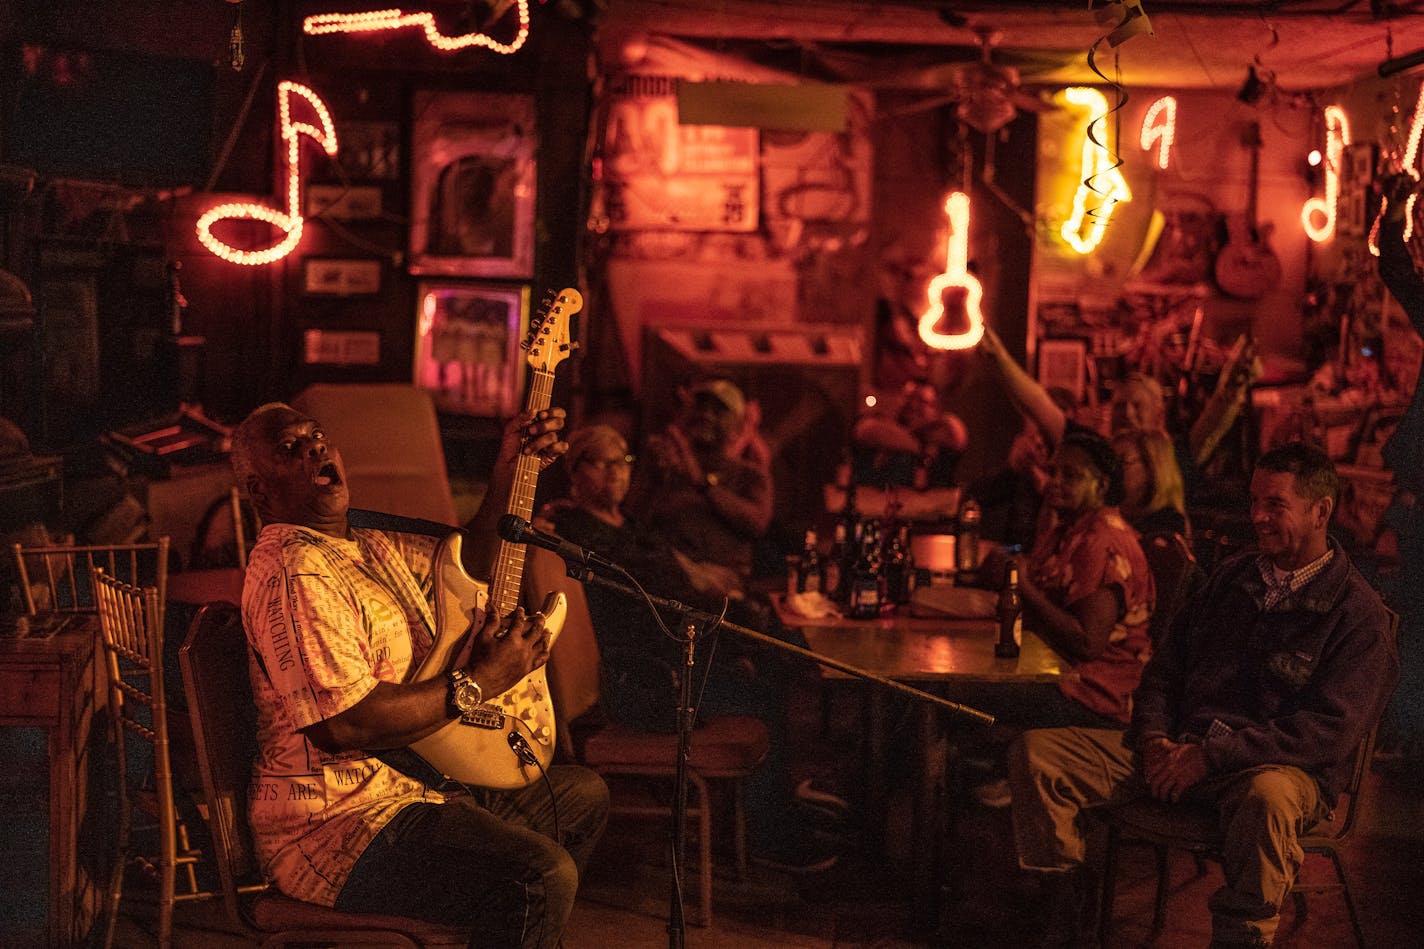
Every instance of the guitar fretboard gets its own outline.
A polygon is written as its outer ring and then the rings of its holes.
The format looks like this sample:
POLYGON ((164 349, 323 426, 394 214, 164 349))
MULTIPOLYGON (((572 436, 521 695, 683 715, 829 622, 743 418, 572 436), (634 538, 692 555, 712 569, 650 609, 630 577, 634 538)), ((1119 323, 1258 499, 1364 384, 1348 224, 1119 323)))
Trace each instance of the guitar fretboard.
MULTIPOLYGON (((525 558, 525 546, 501 540, 498 550, 490 588, 490 606, 497 611, 497 615, 504 616, 518 605, 525 558)), ((517 458, 514 482, 506 512, 527 520, 531 517, 541 462, 538 456, 521 454, 517 458)), ((552 372, 534 369, 524 410, 533 414, 546 409, 551 405, 554 376, 552 372)))

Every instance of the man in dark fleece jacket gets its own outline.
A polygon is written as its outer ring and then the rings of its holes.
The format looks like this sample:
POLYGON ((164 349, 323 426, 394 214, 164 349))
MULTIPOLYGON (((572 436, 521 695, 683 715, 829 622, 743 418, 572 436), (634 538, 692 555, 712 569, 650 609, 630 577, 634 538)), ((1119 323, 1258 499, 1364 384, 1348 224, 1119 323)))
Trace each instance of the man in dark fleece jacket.
POLYGON ((1223 867, 1226 884, 1210 898, 1214 946, 1269 945, 1277 926, 1279 909, 1303 857, 1296 835, 1329 813, 1344 783, 1354 750, 1380 714, 1399 676, 1399 657, 1384 604, 1326 532, 1339 483, 1330 459, 1316 448, 1294 443, 1268 452, 1258 461, 1251 485, 1251 515, 1257 547, 1222 563, 1195 597, 1178 614, 1162 647, 1143 671, 1128 731, 1073 728, 1029 731, 1011 747, 1009 758, 1016 849, 1021 867, 1042 876, 1049 916, 1045 942, 1076 939, 1076 907, 1082 902, 1084 835, 1079 819, 1085 809, 1144 797, 1216 806, 1225 835, 1223 867))

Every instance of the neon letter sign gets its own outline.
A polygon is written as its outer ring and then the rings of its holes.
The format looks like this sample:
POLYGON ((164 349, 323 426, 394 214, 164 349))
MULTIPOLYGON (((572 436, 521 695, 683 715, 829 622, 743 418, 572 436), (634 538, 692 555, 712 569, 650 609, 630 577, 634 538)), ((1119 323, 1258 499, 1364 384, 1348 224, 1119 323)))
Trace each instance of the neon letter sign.
POLYGON ((427 41, 432 47, 444 51, 455 51, 473 46, 484 47, 494 52, 508 55, 515 52, 523 46, 528 36, 530 20, 528 0, 517 0, 519 25, 515 39, 510 44, 503 44, 482 33, 469 33, 456 36, 444 36, 436 26, 433 12, 406 12, 400 9, 392 9, 353 13, 327 13, 307 17, 303 22, 303 31, 309 35, 382 31, 417 26, 423 30, 427 41))
POLYGON ((1173 96, 1163 96, 1155 101, 1149 108, 1144 117, 1140 133, 1140 144, 1144 151, 1152 151, 1155 144, 1157 150, 1156 163, 1159 169, 1166 170, 1169 165, 1171 148, 1174 143, 1177 103, 1173 96), (1161 122, 1157 121, 1160 116, 1165 116, 1161 122))
POLYGON ((1088 254, 1100 243, 1115 203, 1130 201, 1132 196, 1124 178, 1105 145, 1095 142, 1090 134, 1092 124, 1108 112, 1106 98, 1098 90, 1087 87, 1071 87, 1064 90, 1065 99, 1071 104, 1090 108, 1090 118, 1084 134, 1081 165, 1081 179, 1074 196, 1072 212, 1061 228, 1061 235, 1078 254, 1088 254), (1086 206, 1089 193, 1095 193, 1103 199, 1091 213, 1086 206), (1086 235, 1082 233, 1084 220, 1090 216, 1093 222, 1086 235), (1094 179, 1100 180, 1106 187, 1093 186, 1094 179))
POLYGON ((927 289, 928 307, 918 322, 918 334, 928 346, 943 350, 962 350, 978 345, 984 334, 984 322, 981 309, 982 289, 980 282, 967 271, 967 246, 969 215, 969 196, 962 192, 954 192, 948 198, 945 204, 950 230, 948 245, 946 270, 931 281, 927 289), (964 289, 964 309, 970 327, 965 333, 947 334, 937 332, 935 327, 944 314, 943 295, 946 290, 955 287, 964 289))
POLYGON ((304 222, 301 213, 299 147, 300 136, 307 135, 319 143, 328 155, 335 155, 338 147, 333 123, 325 104, 309 87, 290 81, 282 81, 277 88, 282 141, 287 143, 287 208, 285 212, 253 203, 231 203, 219 205, 209 210, 197 220, 198 239, 215 255, 231 262, 251 266, 270 264, 291 252, 301 239, 304 222), (252 251, 236 248, 216 238, 211 230, 214 223, 231 219, 246 219, 264 221, 285 232, 286 236, 277 244, 265 250, 252 251), (310 123, 292 121, 290 111, 291 98, 294 94, 306 100, 315 111, 321 125, 320 129, 310 123))
POLYGON ((1308 237, 1314 242, 1323 242, 1333 237, 1335 231, 1339 190, 1339 177, 1344 147, 1351 143, 1348 117, 1340 106, 1333 105, 1325 108, 1324 113, 1326 127, 1325 190, 1324 198, 1312 197, 1304 203, 1301 214, 1302 225, 1308 237), (1316 225, 1314 217, 1318 213, 1323 219, 1323 224, 1316 225))

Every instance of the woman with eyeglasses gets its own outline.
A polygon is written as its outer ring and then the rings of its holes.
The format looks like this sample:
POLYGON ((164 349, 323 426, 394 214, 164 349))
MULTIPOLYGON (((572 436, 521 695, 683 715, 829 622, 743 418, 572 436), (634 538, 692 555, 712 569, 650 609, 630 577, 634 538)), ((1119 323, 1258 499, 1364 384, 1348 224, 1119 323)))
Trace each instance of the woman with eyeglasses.
MULTIPOLYGON (((610 559, 632 573, 649 592, 717 612, 724 596, 733 595, 727 619, 760 630, 765 624, 753 605, 739 598, 737 573, 719 564, 696 561, 667 542, 658 532, 634 527, 622 510, 634 461, 622 436, 608 425, 591 425, 572 432, 564 459, 570 479, 569 498, 544 512, 560 536, 610 559)), ((787 746, 787 721, 791 668, 776 654, 769 655, 724 633, 713 650, 699 646, 697 660, 701 715, 751 715, 767 724, 771 746, 761 767, 749 778, 745 787, 750 845, 762 864, 794 873, 828 868, 835 863, 835 842, 813 830, 793 804, 787 746)), ((668 732, 674 730, 677 701, 675 670, 682 660, 681 645, 664 635, 649 615, 644 604, 595 584, 584 587, 602 662, 602 706, 610 719, 641 730, 668 732)))

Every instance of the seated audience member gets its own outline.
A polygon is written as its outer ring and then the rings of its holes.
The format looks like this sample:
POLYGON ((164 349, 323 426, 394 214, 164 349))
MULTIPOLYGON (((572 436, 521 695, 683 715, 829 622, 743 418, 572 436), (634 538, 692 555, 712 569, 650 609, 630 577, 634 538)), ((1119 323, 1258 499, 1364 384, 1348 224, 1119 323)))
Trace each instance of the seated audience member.
MULTIPOLYGON (((256 408, 234 431, 231 457, 236 476, 265 525, 247 563, 242 613, 250 650, 250 673, 258 715, 258 752, 248 813, 264 872, 288 896, 349 912, 399 915, 473 928, 471 946, 552 947, 558 944, 577 891, 579 873, 604 830, 608 792, 599 776, 581 767, 551 766, 544 781, 515 792, 428 785, 385 764, 376 753, 405 747, 473 711, 482 699, 506 691, 547 660, 550 641, 541 614, 476 615, 469 665, 423 681, 404 681, 432 646, 432 561, 437 538, 349 526, 349 493, 342 456, 316 421, 283 404, 273 403, 256 408)), ((562 409, 519 415, 506 426, 484 504, 470 524, 464 563, 473 576, 489 576, 498 547, 492 528, 509 494, 520 452, 550 462, 561 453, 562 409)))
POLYGON ((1161 430, 1123 429, 1113 436, 1112 445, 1123 469, 1124 495, 1120 507, 1122 513, 1140 536, 1175 533, 1188 538, 1184 485, 1170 439, 1161 430))
MULTIPOLYGON (((1016 555, 1026 620, 1053 649, 1071 663, 1050 700, 1003 710, 1002 717, 1020 725, 1081 724, 1104 728, 1126 726, 1131 699, 1150 651, 1148 627, 1153 605, 1152 578, 1136 534, 1116 508, 1123 491, 1121 467, 1106 440, 1090 432, 1070 432, 1054 452, 1044 496, 1057 521, 1040 534, 1027 556, 1016 555)), ((997 548, 986 559, 982 572, 990 584, 1001 584, 1010 557, 997 548)))
POLYGON ((1250 509, 1258 547, 1224 561, 1175 621, 1135 692, 1130 730, 1083 728, 1031 730, 1016 740, 1009 753, 1015 844, 1020 866, 1040 876, 1046 896, 1046 944, 1068 944, 1075 935, 1084 888, 1085 810, 1144 796, 1216 807, 1226 836, 1223 858, 1225 883, 1210 899, 1214 946, 1269 945, 1277 925, 1279 909, 1303 857, 1295 835, 1330 812, 1349 770, 1352 755, 1394 687, 1400 664, 1383 604, 1326 531, 1339 483, 1331 460, 1317 449, 1293 443, 1262 455, 1252 476, 1250 509))
POLYGON ((753 419, 742 392, 728 380, 715 378, 692 386, 676 419, 663 432, 649 437, 629 494, 627 509, 644 536, 659 535, 692 560, 723 566, 735 573, 743 590, 752 575, 753 543, 768 530, 774 509, 769 453, 750 423, 753 419))
MULTIPOLYGON (((701 715, 749 715, 764 721, 772 742, 766 759, 745 784, 747 814, 753 852, 761 861, 790 871, 824 869, 835 863, 829 841, 812 831, 792 805, 789 764, 787 714, 790 701, 790 665, 781 657, 724 632, 713 650, 700 644, 694 669, 701 715)), ((594 425, 573 432, 565 459, 569 471, 570 497, 545 511, 559 536, 603 555, 630 572, 650 592, 718 613, 722 596, 737 588, 738 578, 724 567, 696 563, 657 536, 632 527, 620 508, 629 488, 632 457, 622 436, 608 426, 594 425)), ((645 604, 595 583, 584 587, 603 665, 602 706, 610 719, 640 729, 669 733, 675 729, 678 700, 676 671, 682 662, 682 646, 661 631, 645 604)), ((762 617, 741 601, 728 605, 728 620, 760 630, 762 617)))
POLYGON ((884 392, 856 421, 852 433, 856 482, 860 484, 909 486, 918 489, 953 486, 956 464, 968 443, 967 428, 957 416, 943 409, 938 394, 932 384, 905 382, 900 390, 884 392))

